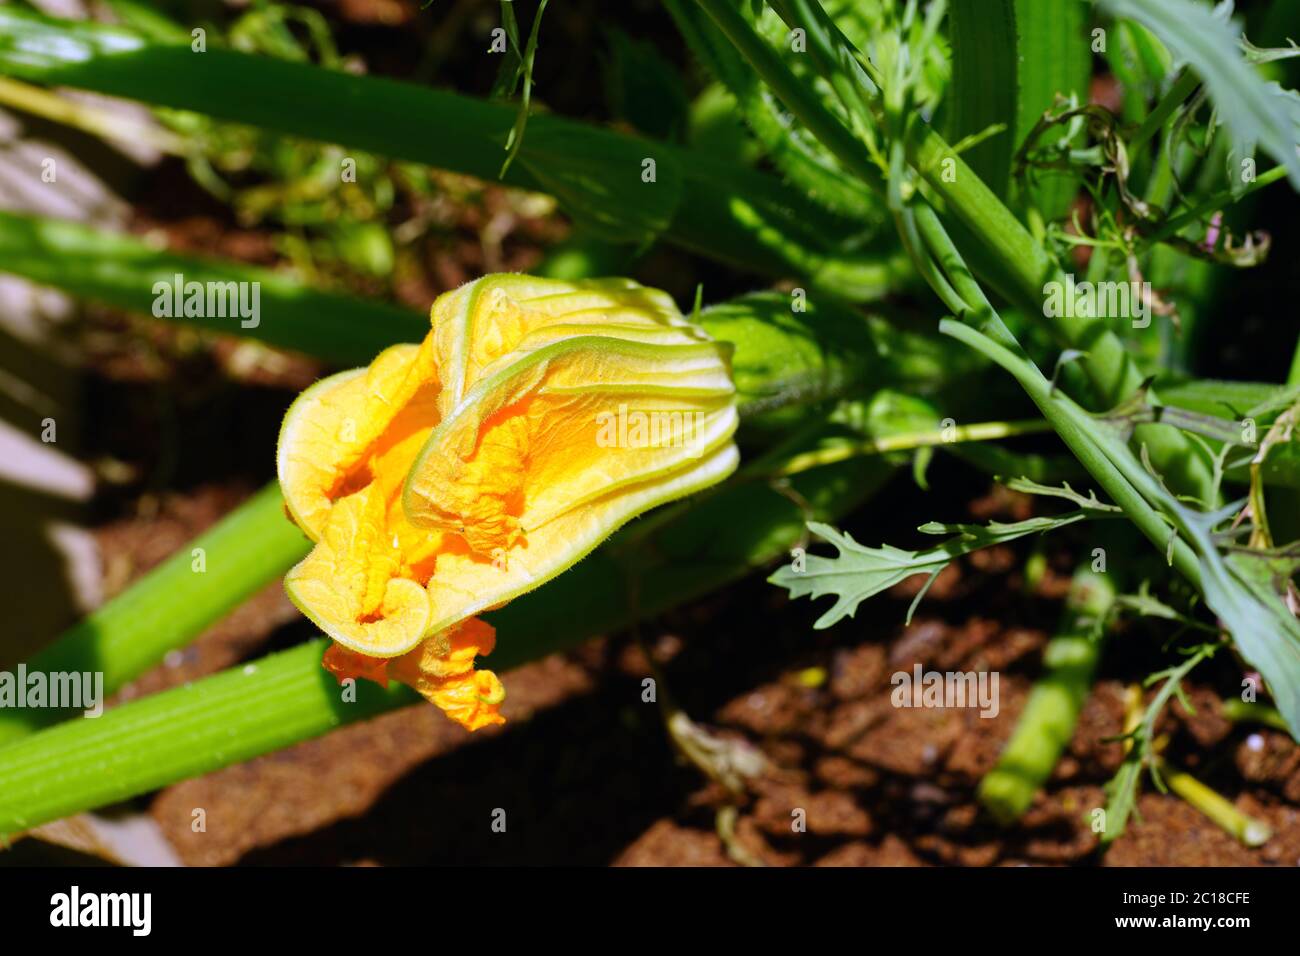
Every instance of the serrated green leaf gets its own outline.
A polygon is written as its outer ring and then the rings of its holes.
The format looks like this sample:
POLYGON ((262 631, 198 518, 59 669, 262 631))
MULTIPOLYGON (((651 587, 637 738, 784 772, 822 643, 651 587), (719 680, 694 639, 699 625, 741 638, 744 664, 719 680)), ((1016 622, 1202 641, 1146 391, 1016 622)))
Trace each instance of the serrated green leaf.
POLYGON ((817 630, 830 627, 846 616, 853 617, 861 602, 916 574, 934 575, 957 557, 985 547, 1056 529, 1095 516, 1088 512, 1081 510, 1054 517, 1037 517, 1009 524, 994 522, 986 525, 927 523, 918 530, 930 534, 950 534, 954 535, 936 547, 919 551, 909 551, 886 545, 876 548, 861 545, 849 535, 824 524, 809 522, 808 529, 836 547, 838 554, 835 558, 807 555, 800 571, 793 566, 783 567, 768 578, 769 582, 787 589, 791 598, 836 595, 837 601, 813 624, 817 630))
POLYGON ((1116 513, 1123 512, 1119 507, 1101 502, 1097 497, 1095 491, 1090 491, 1086 496, 1072 488, 1068 481, 1060 485, 1047 485, 1025 477, 1018 477, 1005 482, 1006 486, 1012 490, 1027 494, 1061 498, 1071 501, 1081 508, 1099 512, 1104 511, 1116 513))

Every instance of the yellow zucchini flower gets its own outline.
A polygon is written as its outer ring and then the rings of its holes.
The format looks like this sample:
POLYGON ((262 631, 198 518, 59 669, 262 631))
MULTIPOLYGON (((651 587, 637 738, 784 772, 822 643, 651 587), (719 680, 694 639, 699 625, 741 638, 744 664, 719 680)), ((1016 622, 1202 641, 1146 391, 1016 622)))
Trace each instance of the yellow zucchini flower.
POLYGON ((395 345, 368 366, 333 376, 308 388, 288 410, 280 436, 277 469, 290 516, 316 543, 312 552, 285 577, 288 595, 335 643, 325 663, 334 674, 406 682, 469 729, 500 721, 501 684, 490 672, 474 671, 474 658, 491 651, 493 632, 474 618, 568 569, 629 518, 723 479, 738 463, 732 436, 737 423, 728 349, 684 318, 667 295, 624 279, 569 282, 493 274, 439 297, 432 310, 432 331, 421 345, 395 345))

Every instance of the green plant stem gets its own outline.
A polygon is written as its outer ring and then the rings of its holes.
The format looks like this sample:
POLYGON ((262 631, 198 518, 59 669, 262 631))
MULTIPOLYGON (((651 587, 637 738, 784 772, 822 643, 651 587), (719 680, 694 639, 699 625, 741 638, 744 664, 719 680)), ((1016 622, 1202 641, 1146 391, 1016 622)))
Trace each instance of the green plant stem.
POLYGON ((1157 758, 1157 764, 1161 777, 1170 790, 1197 809, 1213 822, 1247 847, 1257 847, 1268 841, 1272 835, 1272 828, 1265 822, 1243 813, 1224 797, 1185 771, 1172 766, 1165 760, 1157 758))
MULTIPOLYGON (((323 734, 340 725, 412 702, 415 696, 397 684, 387 692, 367 682, 358 682, 356 703, 346 703, 319 661, 326 641, 314 640, 301 647, 109 710, 101 718, 71 720, 0 748, 0 834, 13 834, 63 816, 114 802, 323 734)), ((788 493, 757 482, 744 483, 703 498, 629 549, 620 544, 635 524, 560 577, 487 616, 497 630, 498 646, 486 663, 502 671, 628 625, 635 617, 654 615, 717 588, 786 553, 803 536, 806 519, 833 520, 857 506, 884 483, 894 469, 879 459, 865 458, 817 469, 792 478, 788 493)))
POLYGON ((1222 702, 1221 712, 1224 717, 1234 723, 1253 723, 1290 733, 1285 720, 1277 709, 1268 705, 1255 702, 1247 702, 1231 696, 1222 702))
POLYGON ((1007 197, 1012 155, 1015 149, 1018 97, 1020 90, 1017 59, 1023 57, 1025 51, 1017 49, 1018 57, 1007 57, 1007 44, 1017 44, 1017 10, 1012 0, 952 0, 948 14, 948 30, 952 58, 951 107, 948 132, 956 142, 992 127, 1001 127, 1001 131, 965 152, 966 161, 1001 199, 1007 197))
MULTIPOLYGON (((1017 118, 1011 145, 1015 150, 1023 143, 1049 107, 1054 107, 1057 96, 1087 101, 1092 67, 1091 37, 1088 30, 1092 12, 1087 0, 1065 0, 1061 2, 1044 2, 1040 0, 1015 0, 1018 97, 1017 118)), ((1022 207, 1035 235, 1041 237, 1042 218, 1057 220, 1065 217, 1078 191, 1082 177, 1077 171, 1043 170, 1029 185, 1029 196, 1024 198, 1022 207), (1031 221, 1035 218, 1041 219, 1037 226, 1031 221)))
POLYGON ((165 153, 183 156, 189 152, 183 139, 165 130, 96 108, 21 82, 0 77, 0 104, 57 123, 73 127, 97 136, 119 141, 146 145, 165 153))
POLYGON ((1138 129, 1128 141, 1127 148, 1131 157, 1136 156, 1137 152, 1161 129, 1164 123, 1192 94, 1200 84, 1200 80, 1192 71, 1185 68, 1170 89, 1144 120, 1138 129))
POLYGON ((1162 241, 1174 236, 1189 225, 1202 219, 1242 199, 1256 191, 1272 184, 1286 179, 1287 171, 1285 167, 1276 166, 1259 175, 1255 181, 1235 195, 1230 191, 1225 191, 1209 197, 1197 203, 1194 207, 1167 220, 1148 234, 1148 238, 1155 242, 1162 241))
POLYGON ((343 704, 332 679, 319 665, 326 641, 317 640, 247 665, 107 711, 101 718, 72 720, 0 749, 0 834, 12 835, 49 820, 110 803, 222 766, 275 750, 411 700, 415 696, 398 684, 387 692, 371 682, 358 682, 356 704, 343 704))
POLYGON ((1035 368, 1014 353, 970 327, 951 320, 944 320, 940 330, 983 352, 1017 378, 1030 397, 1056 428, 1062 439, 1103 489, 1147 538, 1163 553, 1167 553, 1171 564, 1197 588, 1201 587, 1200 569, 1195 552, 1170 526, 1149 502, 1161 498, 1160 488, 1119 440, 1105 435, 1099 424, 1067 397, 1053 389, 1052 384, 1035 368))
MULTIPOLYGON (((1063 273, 1023 225, 933 128, 914 115, 908 122, 903 136, 908 162, 925 181, 943 209, 971 232, 984 258, 991 264, 994 284, 1029 314, 1042 314, 1046 285, 1065 280, 1063 273)), ((1110 407, 1132 396, 1142 384, 1144 377, 1116 334, 1102 320, 1063 316, 1045 317, 1060 344, 1084 353, 1080 362, 1099 397, 1110 407)), ((1143 425, 1135 431, 1136 440, 1147 447, 1153 463, 1175 490, 1217 504, 1209 455, 1174 428, 1161 425, 1143 425)), ((828 83, 836 77, 835 65, 846 51, 852 59, 860 56, 816 0, 776 0, 769 5, 792 27, 806 27, 811 52, 828 83), (795 8, 803 12, 804 20, 796 19, 795 8)), ((810 129, 819 118, 798 113, 804 99, 786 103, 810 129)), ((880 97, 871 103, 876 124, 886 129, 880 97)), ((726 9, 725 0, 702 0, 712 16, 715 7, 726 9)), ((768 61, 756 55, 750 61, 761 73, 768 61)), ((834 143, 825 144, 839 153, 843 137, 838 135, 834 143)), ((732 20, 730 26, 738 32, 749 24, 732 20)), ((766 81, 783 83, 783 78, 762 73, 766 81)), ((864 177, 863 182, 874 187, 874 180, 864 177)))
POLYGON ((1171 500, 1158 481, 1145 471, 1128 447, 1042 375, 988 302, 935 215, 922 204, 917 217, 929 242, 928 254, 934 254, 970 308, 962 312, 964 322, 980 324, 981 330, 953 320, 941 320, 940 331, 974 347, 1016 378, 1080 462, 1150 541, 1167 552, 1170 562, 1199 589, 1201 580, 1197 556, 1188 543, 1173 531, 1156 506, 1171 500))
POLYGON ((1201 588, 1201 569, 1195 552, 1185 539, 1171 528, 1170 504, 1176 504, 1161 484, 1144 469, 1124 443, 1048 381, 1028 357, 987 300, 936 216, 922 204, 918 210, 917 222, 923 227, 928 244, 927 254, 933 254, 943 267, 946 275, 970 307, 960 314, 965 323, 978 322, 983 331, 954 320, 941 320, 940 331, 972 346, 1014 376, 1085 468, 1151 542, 1166 552, 1169 562, 1197 588, 1201 588))
POLYGON ((1000 824, 1009 825, 1022 816, 1052 772, 1073 735, 1080 712, 1090 692, 1101 650, 1103 621, 1115 599, 1115 588, 1108 576, 1085 567, 1076 572, 1060 629, 1044 650, 1044 674, 1036 681, 1014 730, 995 767, 980 781, 978 800, 1000 824))
POLYGON ((771 471, 763 473, 761 477, 786 477, 816 467, 864 455, 873 455, 955 443, 987 441, 1032 434, 1049 433, 1053 431, 1052 424, 1041 418, 1021 421, 992 421, 941 429, 890 435, 868 441, 845 444, 799 454, 786 459, 780 466, 771 471))
POLYGON ((1163 682, 1151 702, 1143 710, 1141 686, 1134 685, 1129 689, 1123 730, 1125 759, 1107 787, 1106 826, 1100 838, 1103 850, 1125 833, 1128 819, 1134 809, 1143 771, 1151 759, 1158 758, 1152 751, 1155 724, 1169 701, 1179 689, 1183 680, 1204 660, 1212 656, 1217 646, 1207 644, 1192 652, 1179 664, 1148 678, 1148 684, 1163 677, 1163 682))
MULTIPOLYGON (((284 516, 282 498, 276 482, 264 487, 210 530, 200 536, 66 632, 27 663, 28 672, 102 672, 104 692, 109 695, 163 659, 169 651, 181 647, 284 572, 306 554, 311 542, 284 516)), ((65 710, 0 708, 0 746, 69 715, 65 710)))
MULTIPOLYGON (((916 168, 941 200, 948 212, 988 245, 987 250, 1014 284, 1009 292, 1029 314, 1042 314, 1046 285, 1065 281, 1065 276, 1008 209, 993 194, 933 130, 921 123, 912 123, 907 148, 916 168), (942 171, 946 159, 956 162, 956 171, 949 182, 942 171)), ((1144 378, 1117 335, 1100 320, 1062 316, 1046 317, 1060 343, 1085 353, 1080 362, 1099 396, 1109 405, 1115 405, 1135 393, 1144 378)), ((1152 459, 1162 471, 1177 473, 1190 494, 1210 487, 1208 463, 1193 471, 1188 462, 1203 460, 1191 443, 1174 429, 1164 426, 1146 427, 1137 438, 1151 448, 1152 459)))

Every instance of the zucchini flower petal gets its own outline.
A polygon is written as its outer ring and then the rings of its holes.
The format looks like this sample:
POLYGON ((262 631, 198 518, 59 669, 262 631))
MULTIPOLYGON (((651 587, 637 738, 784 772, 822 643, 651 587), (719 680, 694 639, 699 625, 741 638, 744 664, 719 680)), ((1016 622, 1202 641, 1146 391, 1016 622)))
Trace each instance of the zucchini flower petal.
POLYGON ((407 433, 414 422, 395 423, 398 413, 413 405, 435 411, 427 426, 437 423, 436 400, 440 387, 431 339, 420 345, 396 345, 379 354, 368 368, 350 370, 325 378, 303 391, 286 413, 278 443, 278 476, 292 519, 315 540, 320 536, 332 502, 348 484, 358 485, 366 462, 385 433, 391 431, 391 437, 407 433))
POLYGON ((407 470, 438 419, 436 398, 440 389, 430 346, 397 346, 382 353, 368 369, 341 373, 310 387, 289 409, 279 440, 278 471, 290 515, 318 545, 286 578, 286 590, 301 610, 331 638, 359 653, 384 657, 405 653, 427 635, 431 609, 425 588, 442 544, 440 536, 411 526, 400 509, 399 492, 407 470))
POLYGON ((730 346, 715 342, 681 316, 668 296, 621 279, 575 284, 518 276, 488 276, 435 303, 434 320, 439 367, 446 384, 440 397, 441 417, 407 477, 402 506, 412 524, 462 539, 466 547, 439 556, 439 573, 429 582, 434 630, 504 602, 545 582, 575 563, 624 522, 654 506, 714 483, 733 471, 739 458, 731 441, 737 422, 729 364, 730 346))
POLYGON ((432 331, 423 344, 390 347, 368 367, 329 377, 306 390, 288 411, 279 441, 278 468, 289 514, 317 545, 286 577, 286 589, 299 608, 335 641, 325 665, 339 674, 406 681, 466 727, 499 722, 500 682, 489 672, 473 670, 474 657, 492 648, 491 628, 471 618, 549 580, 580 559, 622 524, 648 509, 721 480, 736 467, 738 456, 731 438, 737 424, 728 345, 717 343, 683 317, 668 296, 624 279, 569 283, 506 274, 486 277, 439 297, 432 310, 432 331))
POLYGON ((408 685, 469 730, 505 722, 498 709, 505 699, 504 687, 493 672, 474 670, 475 656, 489 654, 495 645, 495 631, 482 619, 472 618, 449 630, 428 639, 406 654, 392 659, 368 657, 333 643, 326 652, 322 665, 341 682, 348 678, 365 678, 386 687, 390 678, 408 685))
POLYGON ((495 632, 491 626, 477 618, 471 618, 425 641, 414 650, 393 660, 388 671, 392 677, 410 686, 456 721, 470 730, 505 722, 498 709, 505 699, 505 689, 495 674, 490 671, 474 670, 475 657, 489 655, 495 644, 495 632))

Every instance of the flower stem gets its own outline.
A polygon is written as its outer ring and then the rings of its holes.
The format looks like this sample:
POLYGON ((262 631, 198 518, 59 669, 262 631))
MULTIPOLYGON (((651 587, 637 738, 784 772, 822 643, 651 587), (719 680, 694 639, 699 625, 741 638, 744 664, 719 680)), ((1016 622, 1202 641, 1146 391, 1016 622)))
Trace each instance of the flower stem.
POLYGON ((115 802, 178 780, 286 746, 415 698, 402 684, 387 692, 371 682, 357 682, 357 703, 344 703, 332 677, 319 666, 326 641, 317 640, 244 666, 109 710, 97 719, 76 719, 1 748, 0 834, 13 834, 78 811, 115 802))

